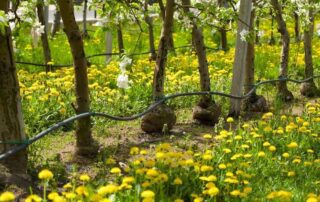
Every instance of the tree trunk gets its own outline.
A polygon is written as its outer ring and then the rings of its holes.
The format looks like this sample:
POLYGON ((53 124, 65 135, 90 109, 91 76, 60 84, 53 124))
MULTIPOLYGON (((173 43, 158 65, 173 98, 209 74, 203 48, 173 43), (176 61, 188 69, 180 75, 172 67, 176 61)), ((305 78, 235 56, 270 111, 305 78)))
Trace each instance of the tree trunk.
POLYGON ((164 82, 165 68, 167 60, 167 53, 169 48, 168 45, 170 41, 170 37, 172 30, 173 22, 174 4, 174 0, 168 0, 167 2, 165 19, 163 23, 160 39, 159 44, 158 51, 154 73, 153 90, 153 97, 155 100, 159 98, 164 96, 164 82))
POLYGON ((270 36, 269 45, 274 45, 275 44, 274 31, 274 17, 272 11, 270 12, 271 18, 271 32, 270 36))
POLYGON ((123 54, 125 49, 124 47, 123 36, 121 24, 118 24, 117 29, 118 45, 119 52, 122 54, 122 52, 123 54))
MULTIPOLYGON (((314 27, 314 18, 313 9, 309 9, 309 17, 310 23, 307 28, 308 29, 304 30, 304 42, 305 62, 305 78, 309 78, 314 76, 314 72, 312 54, 312 42, 314 27)), ((320 92, 317 88, 315 84, 313 79, 309 80, 309 81, 302 84, 300 90, 301 94, 308 97, 312 97, 319 96, 320 92)))
POLYGON ((50 31, 49 28, 49 6, 45 5, 43 9, 44 13, 44 17, 45 27, 47 34, 47 36, 50 31))
MULTIPOLYGON (((219 29, 221 37, 220 38, 220 47, 223 51, 227 51, 228 49, 227 33, 225 25, 220 29, 219 29)), ((218 3, 219 7, 226 7, 227 5, 225 1, 223 0, 218 0, 218 3)))
MULTIPOLYGON (((169 41, 167 45, 169 50, 173 51, 175 50, 174 47, 173 32, 172 34, 173 29, 173 25, 171 28, 172 30, 170 32, 169 37, 169 41)), ((163 0, 158 0, 159 5, 161 13, 161 18, 162 16, 163 21, 165 21, 166 9, 166 8, 163 3, 163 0)))
MULTIPOLYGON (((244 73, 245 75, 246 58, 247 52, 248 42, 244 41, 242 41, 241 36, 241 32, 243 32, 243 30, 249 30, 250 21, 252 5, 252 2, 247 0, 241 0, 240 3, 240 9, 239 18, 242 21, 238 20, 237 37, 236 44, 235 57, 233 69, 232 85, 231 89, 231 93, 232 95, 241 96, 243 91, 244 73)), ((241 105, 241 100, 237 99, 231 99, 230 102, 229 116, 237 117, 240 115, 241 105)))
MULTIPOLYGON (((260 39, 259 32, 256 32, 255 35, 255 42, 256 44, 260 44, 260 39)), ((258 17, 256 17, 256 29, 259 30, 260 26, 260 21, 258 17)))
POLYGON ((294 20, 295 24, 294 28, 295 32, 295 42, 299 42, 300 40, 300 32, 299 17, 298 15, 295 11, 294 13, 294 20))
POLYGON ((87 24, 87 6, 88 0, 84 0, 83 5, 83 28, 82 33, 84 37, 88 37, 87 24))
MULTIPOLYGON (((244 94, 248 94, 253 88, 255 83, 255 74, 254 76, 255 70, 255 61, 254 63, 255 57, 255 41, 254 40, 248 42, 246 61, 244 88, 244 94)), ((268 110, 267 105, 266 99, 263 96, 257 95, 255 91, 249 96, 249 97, 244 100, 244 109, 245 111, 264 112, 268 110)), ((254 26, 255 18, 255 9, 252 9, 251 13, 250 26, 252 27, 254 26)), ((253 0, 254 5, 255 4, 256 0, 253 0)))
MULTIPOLYGON (((15 144, 7 144, 4 142, 24 142, 27 138, 24 129, 23 116, 22 118, 21 100, 19 90, 19 84, 17 76, 17 72, 14 57, 10 27, 9 26, 4 28, 4 30, 0 32, 0 141, 5 143, 3 144, 0 143, 0 153, 4 153, 9 150, 18 145, 15 144)), ((0 162, 4 165, 9 169, 10 173, 17 175, 26 175, 27 167, 27 150, 25 149, 10 157, 0 162)), ((0 3, 0 10, 1 10, 7 13, 9 6, 9 0, 2 0, 0 3)))
POLYGON ((153 22, 152 18, 149 17, 148 10, 148 1, 145 1, 145 10, 144 8, 145 12, 144 16, 145 22, 146 22, 148 26, 149 39, 149 43, 150 59, 152 60, 156 60, 156 54, 154 42, 154 37, 153 22))
MULTIPOLYGON (((90 110, 89 90, 88 86, 87 65, 85 55, 83 41, 81 33, 75 19, 72 0, 57 0, 59 6, 64 25, 64 30, 67 36, 70 45, 73 58, 75 74, 75 89, 77 106, 76 113, 79 114, 91 111, 90 110)), ((83 155, 93 155, 97 153, 97 148, 92 137, 91 130, 90 117, 86 117, 77 121, 76 135, 77 139, 77 143, 76 154, 83 155)))
MULTIPOLYGON (((107 30, 105 34, 106 48, 106 53, 107 53, 111 54, 112 52, 112 32, 108 30, 107 30)), ((107 64, 111 61, 112 57, 112 55, 106 55, 106 64, 107 64)))
MULTIPOLYGON (((197 54, 198 60, 199 68, 198 68, 200 76, 200 83, 201 91, 211 91, 210 74, 209 74, 207 58, 206 53, 206 48, 204 42, 203 35, 202 31, 198 27, 194 19, 192 19, 192 40, 197 54)), ((193 118, 204 124, 208 124, 212 125, 217 123, 220 115, 221 111, 220 107, 214 103, 211 95, 202 95, 200 101, 194 109, 193 112, 193 118)), ((190 15, 190 11, 189 7, 191 6, 191 0, 181 0, 184 7, 184 11, 186 15, 190 15)))
MULTIPOLYGON (((156 63, 154 71, 153 84, 153 99, 156 100, 161 99, 164 95, 164 80, 166 61, 167 63, 168 44, 170 40, 170 34, 172 31, 173 22, 174 6, 174 0, 167 0, 166 9, 166 14, 165 19, 162 26, 161 35, 158 48, 158 52, 156 60, 156 63)), ((143 117, 141 124, 141 129, 146 132, 158 132, 170 130, 176 122, 176 117, 172 109, 165 104, 163 104, 152 111, 143 117)))
POLYGON ((61 24, 61 15, 59 10, 58 9, 57 7, 54 15, 54 20, 51 31, 51 37, 54 37, 56 33, 60 30, 61 24))
POLYGON ((43 51, 46 67, 46 72, 52 71, 51 65, 48 65, 48 64, 51 60, 51 53, 49 44, 48 39, 47 31, 44 12, 43 1, 38 1, 37 6, 37 10, 38 18, 40 23, 45 26, 44 32, 45 33, 41 34, 41 38, 43 51))
MULTIPOLYGON (((278 25, 278 30, 281 35, 282 49, 281 53, 280 72, 279 78, 287 78, 288 74, 288 66, 289 56, 290 38, 289 34, 287 30, 286 24, 283 18, 281 5, 280 5, 278 0, 271 0, 271 4, 274 10, 275 14, 275 19, 278 25)), ((280 81, 278 87, 278 95, 281 99, 285 101, 289 101, 293 100, 293 94, 288 90, 286 81, 280 81)))
POLYGON ((224 27, 220 29, 220 33, 221 37, 220 44, 221 44, 220 46, 223 51, 227 51, 228 50, 227 37, 227 32, 225 28, 226 27, 224 27))

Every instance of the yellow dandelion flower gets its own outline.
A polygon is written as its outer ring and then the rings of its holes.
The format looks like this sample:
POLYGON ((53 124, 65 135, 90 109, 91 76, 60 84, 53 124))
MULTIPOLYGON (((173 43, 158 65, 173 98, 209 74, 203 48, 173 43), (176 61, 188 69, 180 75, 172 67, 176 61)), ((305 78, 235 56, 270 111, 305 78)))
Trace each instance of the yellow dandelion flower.
POLYGON ((53 178, 53 174, 50 170, 46 169, 45 169, 41 171, 40 171, 38 175, 38 178, 42 180, 51 180, 49 179, 53 178))
POLYGON ((223 170, 227 168, 228 167, 224 164, 219 164, 218 167, 219 169, 223 170))
POLYGON ((82 176, 81 174, 79 178, 81 181, 88 182, 90 180, 90 176, 86 174, 82 174, 82 176))
POLYGON ((291 155, 290 154, 286 152, 281 155, 285 158, 287 158, 291 155))
POLYGON ((150 190, 146 190, 142 192, 141 195, 142 198, 154 198, 155 194, 153 191, 150 190))
POLYGON ((230 195, 233 196, 239 196, 241 194, 240 190, 233 190, 231 193, 230 191, 230 195))
POLYGON ((1 194, 0 197, 0 202, 4 202, 13 201, 15 198, 14 194, 11 192, 5 192, 1 194))
POLYGON ((174 185, 180 185, 184 182, 180 179, 182 178, 176 177, 173 182, 174 185))
POLYGON ((115 174, 120 174, 121 173, 121 169, 118 167, 113 167, 110 171, 110 173, 115 174))
POLYGON ((289 148, 297 148, 298 146, 299 145, 295 142, 292 142, 286 146, 289 148))

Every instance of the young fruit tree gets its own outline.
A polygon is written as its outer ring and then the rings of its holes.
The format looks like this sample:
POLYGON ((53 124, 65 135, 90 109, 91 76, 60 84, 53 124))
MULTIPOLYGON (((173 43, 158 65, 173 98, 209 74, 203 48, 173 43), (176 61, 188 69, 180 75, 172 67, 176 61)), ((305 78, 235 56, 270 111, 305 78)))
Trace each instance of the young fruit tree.
MULTIPOLYGON (((238 19, 238 23, 236 43, 235 57, 234 61, 232 81, 231 92, 232 95, 241 96, 243 91, 243 87, 245 71, 246 64, 247 58, 247 52, 248 44, 247 39, 249 34, 250 26, 250 22, 252 6, 252 0, 240 0, 240 7, 238 19)), ((229 116, 237 117, 240 115, 241 105, 241 100, 231 98, 230 103, 229 116)))
MULTIPOLYGON (((19 93, 19 82, 17 76, 16 63, 15 65, 11 32, 10 28, 6 22, 1 22, 0 28, 0 99, 0 153, 4 153, 16 146, 27 139, 24 128, 21 105, 21 99, 19 93)), ((0 184, 4 183, 9 184, 18 178, 25 177, 27 169, 27 150, 25 149, 1 161, 0 164, 4 165, 5 167, 0 166, 0 184)), ((9 4, 9 0, 2 0, 0 3, 0 12, 4 13, 8 13, 9 4)), ((4 15, 1 19, 5 19, 4 15)))
MULTIPOLYGON (((76 102, 77 106, 75 107, 77 114, 88 112, 90 111, 89 89, 88 84, 87 65, 87 61, 85 56, 83 40, 82 35, 76 22, 74 14, 74 6, 72 0, 58 0, 57 2, 61 15, 64 25, 64 30, 67 36, 71 49, 73 59, 75 74, 75 86, 76 102)), ((92 136, 91 132, 91 128, 90 117, 85 118, 77 120, 76 137, 77 138, 76 145, 76 149, 75 154, 82 155, 95 155, 98 150, 98 146, 95 142, 92 136)))
MULTIPOLYGON (((301 6, 305 7, 306 12, 304 16, 308 19, 304 19, 306 22, 304 27, 303 38, 304 46, 305 58, 304 56, 305 62, 305 78, 309 78, 314 76, 313 60, 312 55, 312 41, 314 29, 314 17, 313 0, 310 0, 305 4, 301 6)), ((313 79, 303 83, 301 86, 300 90, 301 94, 307 97, 313 97, 318 96, 320 95, 320 91, 319 90, 316 86, 313 79)))
MULTIPOLYGON (((251 92, 255 83, 255 78, 254 80, 255 74, 255 61, 254 63, 255 57, 255 46, 257 37, 254 36, 258 36, 254 32, 254 30, 252 30, 250 39, 248 41, 247 54, 246 58, 245 73, 244 90, 244 94, 247 94, 251 92)), ((257 95, 255 91, 252 94, 244 100, 244 111, 264 112, 268 110, 267 105, 266 99, 262 96, 261 95, 257 95)), ((253 0, 253 3, 254 7, 251 11, 250 23, 250 27, 254 27, 256 23, 255 24, 256 18, 256 9, 258 8, 256 4, 256 0, 253 0)))
POLYGON ((44 4, 43 0, 38 0, 37 3, 36 7, 37 9, 38 19, 39 21, 44 27, 43 33, 41 33, 41 38, 43 51, 45 63, 46 65, 46 72, 52 71, 52 69, 50 65, 47 64, 51 61, 51 53, 49 44, 48 39, 48 35, 47 30, 49 30, 45 27, 49 26, 46 23, 44 11, 44 4))
MULTIPOLYGON (((165 17, 163 22, 161 34, 159 43, 158 50, 154 72, 153 89, 153 99, 156 100, 161 99, 164 95, 164 90, 165 70, 167 59, 167 55, 169 47, 170 39, 172 35, 172 31, 174 10, 174 0, 167 0, 165 12, 165 17)), ((141 129, 146 132, 161 132, 164 128, 171 129, 176 121, 176 117, 173 111, 170 107, 165 104, 162 104, 142 118, 141 129)))
MULTIPOLYGON (((204 42, 203 35, 201 29, 197 25, 195 19, 192 12, 190 12, 191 2, 190 0, 182 0, 184 11, 186 15, 190 16, 190 19, 192 27, 192 40, 197 54, 199 67, 200 81, 201 91, 211 91, 210 75, 209 74, 207 58, 206 49, 204 42)), ((193 111, 193 118, 201 123, 208 124, 212 125, 218 123, 218 120, 221 113, 221 108, 213 100, 211 95, 203 95, 197 105, 193 111)))
MULTIPOLYGON (((290 36, 287 29, 286 23, 283 17, 282 10, 282 6, 279 2, 278 0, 271 0, 271 4, 275 15, 275 19, 278 25, 278 30, 281 35, 282 48, 281 52, 280 73, 279 78, 286 78, 288 75, 289 50, 290 46, 290 36)), ((278 87, 278 97, 283 100, 286 101, 292 101, 294 98, 292 93, 288 90, 286 81, 280 81, 278 87)))

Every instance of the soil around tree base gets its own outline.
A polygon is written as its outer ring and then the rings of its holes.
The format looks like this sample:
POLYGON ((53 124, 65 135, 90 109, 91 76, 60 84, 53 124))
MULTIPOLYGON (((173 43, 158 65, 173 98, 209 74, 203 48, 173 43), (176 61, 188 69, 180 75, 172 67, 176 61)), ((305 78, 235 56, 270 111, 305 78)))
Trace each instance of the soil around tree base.
POLYGON ((250 96, 248 99, 244 100, 244 110, 248 112, 267 112, 268 110, 267 100, 263 96, 254 94, 255 95, 250 96))
POLYGON ((142 130, 147 133, 160 132, 164 130, 171 130, 175 124, 176 122, 176 116, 174 112, 170 107, 165 104, 161 104, 142 118, 141 127, 142 130))
POLYGON ((291 92, 286 88, 283 88, 279 89, 279 90, 277 94, 277 97, 285 102, 290 102, 294 100, 294 96, 293 96, 292 92, 291 92))
POLYGON ((316 86, 314 82, 313 81, 311 82, 306 82, 301 84, 300 88, 300 92, 303 96, 311 98, 314 97, 318 97, 320 95, 320 91, 316 86))
POLYGON ((201 102, 196 105, 193 109, 193 119, 197 121, 202 124, 207 125, 214 125, 217 123, 218 123, 220 115, 221 115, 221 106, 220 106, 215 103, 211 101, 205 105, 202 103, 201 102))
POLYGON ((92 157, 96 156, 98 154, 99 148, 99 143, 96 141, 92 141, 92 143, 87 146, 76 146, 74 152, 75 157, 77 156, 92 157))

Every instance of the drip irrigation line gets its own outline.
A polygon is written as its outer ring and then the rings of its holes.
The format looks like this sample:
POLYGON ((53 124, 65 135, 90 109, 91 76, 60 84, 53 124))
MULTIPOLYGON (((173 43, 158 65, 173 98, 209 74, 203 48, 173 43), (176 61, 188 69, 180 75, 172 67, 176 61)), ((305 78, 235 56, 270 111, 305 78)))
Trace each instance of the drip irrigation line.
MULTIPOLYGON (((29 65, 34 66, 45 67, 49 66, 54 68, 69 67, 73 66, 73 64, 62 64, 52 65, 36 63, 20 61, 16 61, 17 64, 29 65)), ((90 55, 86 56, 86 59, 95 58, 93 57, 108 56, 117 55, 121 55, 121 53, 117 52, 113 52, 115 53, 103 53, 90 55)), ((142 55, 146 55, 152 53, 149 51, 146 52, 136 53, 127 54, 127 56, 133 56, 142 55)), ((183 46, 176 47, 173 49, 178 49, 189 48, 193 46, 191 45, 185 45, 183 46)), ((218 51, 219 49, 217 48, 205 47, 206 49, 211 50, 218 51)))
POLYGON ((0 161, 12 155, 13 155, 26 148, 33 143, 54 131, 55 131, 61 127, 73 122, 76 120, 92 116, 102 117, 117 121, 129 121, 134 120, 140 118, 154 109, 159 105, 163 104, 165 101, 179 97, 193 96, 198 95, 214 95, 236 99, 240 99, 240 100, 248 98, 252 94, 254 93, 259 86, 272 83, 279 82, 291 82, 301 84, 310 81, 315 78, 320 78, 320 75, 316 76, 310 77, 303 80, 297 80, 289 78, 282 78, 264 81, 254 84, 252 88, 248 93, 241 96, 233 95, 215 91, 190 92, 184 93, 179 93, 165 96, 157 100, 144 111, 140 113, 128 117, 116 116, 101 112, 88 112, 76 115, 62 121, 53 125, 47 129, 39 133, 33 137, 29 139, 21 141, 16 141, 0 142, 0 144, 19 144, 17 146, 4 153, 0 154, 0 161))
POLYGON ((17 64, 21 64, 34 66, 47 67, 47 66, 54 67, 54 68, 57 67, 66 67, 73 66, 73 64, 69 64, 57 65, 51 65, 43 64, 28 62, 16 61, 17 64))

